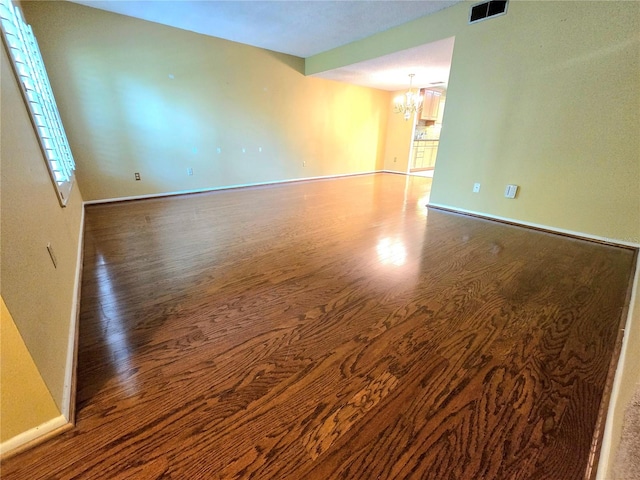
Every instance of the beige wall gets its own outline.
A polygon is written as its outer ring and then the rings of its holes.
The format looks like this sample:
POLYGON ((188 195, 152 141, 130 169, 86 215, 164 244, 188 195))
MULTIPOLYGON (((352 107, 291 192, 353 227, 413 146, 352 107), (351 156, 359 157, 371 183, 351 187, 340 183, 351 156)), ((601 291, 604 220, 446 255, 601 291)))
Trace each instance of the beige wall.
POLYGON ((506 15, 472 25, 467 24, 469 3, 463 3, 341 48, 307 59, 306 72, 313 73, 448 37, 456 36, 445 116, 431 198, 432 203, 630 243, 640 243, 640 47, 640 2, 543 2, 511 1, 506 15), (517 200, 507 200, 502 195, 507 183, 517 183, 522 188, 517 200), (479 194, 471 193, 475 181, 483 185, 479 194))
POLYGON ((25 2, 22 8, 38 39, 78 167, 78 177, 85 200, 92 200, 328 175, 367 172, 382 168, 389 93, 382 91, 303 76, 303 59, 209 37, 66 2, 25 2), (134 172, 140 172, 143 181, 134 181, 134 172), (193 176, 186 175, 189 167, 193 168, 193 176))
POLYGON ((385 146, 384 165, 384 170, 404 173, 408 173, 410 149, 412 141, 413 125, 413 118, 405 121, 403 115, 393 113, 393 101, 399 95, 404 95, 406 90, 391 93, 389 101, 389 113, 387 123, 387 134, 385 146))
POLYGON ((60 415, 59 411, 20 335, 6 306, 4 301, 0 296, 0 363, 2 367, 0 371, 0 424, 0 442, 4 442, 28 430, 35 428, 48 421, 60 415))
MULTIPOLYGON (((1 161, 0 182, 2 212, 0 223, 1 265, 1 294, 30 353, 59 410, 63 411, 64 390, 71 322, 75 302, 74 293, 82 213, 82 198, 76 185, 65 209, 60 207, 29 117, 4 48, 1 48, 1 74, 0 157, 1 161), (48 243, 52 245, 58 262, 57 269, 53 266, 46 248, 48 243)), ((5 384, 3 376, 2 390, 9 394, 17 386, 12 383, 5 384)))
POLYGON ((478 35, 457 37, 447 101, 447 116, 439 153, 438 175, 434 182, 432 202, 628 242, 640 243, 640 150, 638 141, 640 128, 640 61, 638 35, 640 28, 640 4, 581 2, 554 3, 552 8, 544 2, 513 2, 506 17, 478 24, 478 35), (502 196, 507 183, 520 184, 521 190, 517 200, 507 200, 502 196), (483 184, 480 194, 470 192, 475 181, 483 184))

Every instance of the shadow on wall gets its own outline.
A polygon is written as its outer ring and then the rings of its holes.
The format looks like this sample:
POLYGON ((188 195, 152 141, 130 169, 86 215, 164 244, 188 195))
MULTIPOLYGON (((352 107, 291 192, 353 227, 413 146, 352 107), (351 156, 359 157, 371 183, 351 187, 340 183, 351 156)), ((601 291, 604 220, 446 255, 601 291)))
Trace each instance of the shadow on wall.
POLYGON ((275 60, 283 64, 299 73, 303 75, 305 74, 305 60, 302 58, 273 51, 265 50, 266 54, 275 60))

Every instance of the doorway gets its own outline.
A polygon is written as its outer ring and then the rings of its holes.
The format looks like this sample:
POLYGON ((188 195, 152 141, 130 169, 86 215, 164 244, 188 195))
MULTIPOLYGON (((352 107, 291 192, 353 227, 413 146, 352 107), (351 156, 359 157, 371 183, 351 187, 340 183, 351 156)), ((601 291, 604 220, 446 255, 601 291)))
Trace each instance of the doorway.
POLYGON ((423 100, 422 109, 414 115, 414 121, 409 163, 409 174, 432 177, 435 168, 446 99, 446 88, 442 86, 426 88, 420 90, 423 100))

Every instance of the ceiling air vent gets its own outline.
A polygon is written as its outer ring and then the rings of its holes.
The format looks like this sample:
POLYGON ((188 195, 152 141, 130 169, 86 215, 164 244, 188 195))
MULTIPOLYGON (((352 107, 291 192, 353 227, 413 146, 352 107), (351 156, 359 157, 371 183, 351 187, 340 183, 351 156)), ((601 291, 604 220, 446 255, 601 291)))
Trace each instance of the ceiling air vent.
POLYGON ((492 17, 506 14, 508 0, 492 0, 473 5, 470 11, 469 23, 475 23, 486 19, 492 17))

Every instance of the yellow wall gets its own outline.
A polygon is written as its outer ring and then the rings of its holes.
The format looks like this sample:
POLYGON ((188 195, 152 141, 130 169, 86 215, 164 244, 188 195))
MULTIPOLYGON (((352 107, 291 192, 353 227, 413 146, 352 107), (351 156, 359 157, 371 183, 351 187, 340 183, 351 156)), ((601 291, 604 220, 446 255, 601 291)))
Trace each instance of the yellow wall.
POLYGON ((366 172, 382 168, 389 92, 303 76, 304 59, 217 39, 66 2, 24 2, 23 10, 37 37, 78 166, 78 177, 85 200, 93 200, 327 175, 366 172), (134 172, 140 172, 143 181, 134 181, 134 172), (186 175, 189 167, 193 168, 193 176, 186 175))
POLYGON ((27 430, 32 429, 60 415, 59 411, 20 335, 3 300, 0 296, 0 438, 1 443, 27 430))
MULTIPOLYGON (((7 56, 3 46, 1 55, 1 74, 0 157, 1 161, 0 182, 2 213, 0 221, 1 267, 0 278, 1 294, 30 353, 59 410, 64 411, 64 386, 73 307, 75 303, 74 292, 82 213, 82 198, 76 184, 66 208, 60 207, 36 137, 7 56), (49 242, 53 246, 58 263, 57 268, 53 266, 46 247, 49 242)), ((10 395, 16 385, 5 385, 3 377, 2 391, 10 395)))
POLYGON ((399 95, 404 95, 406 90, 391 93, 389 101, 389 113, 387 123, 387 136, 385 144, 384 166, 384 170, 404 173, 408 173, 410 149, 412 140, 413 126, 413 119, 405 120, 403 115, 393 113, 393 100, 399 95))
POLYGON ((445 116, 431 198, 431 203, 632 243, 640 243, 640 66, 640 2, 545 2, 511 1, 506 15, 472 25, 467 24, 470 3, 466 2, 335 50, 307 59, 305 72, 313 73, 452 36, 455 40, 445 116), (517 200, 507 200, 502 196, 507 183, 520 184, 521 190, 517 200), (472 194, 473 182, 481 182, 480 194, 472 194))

